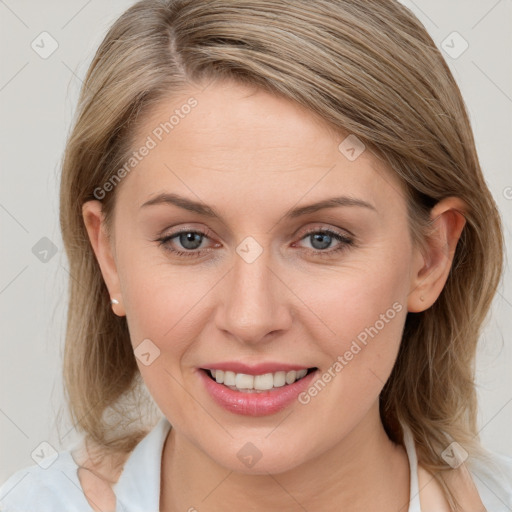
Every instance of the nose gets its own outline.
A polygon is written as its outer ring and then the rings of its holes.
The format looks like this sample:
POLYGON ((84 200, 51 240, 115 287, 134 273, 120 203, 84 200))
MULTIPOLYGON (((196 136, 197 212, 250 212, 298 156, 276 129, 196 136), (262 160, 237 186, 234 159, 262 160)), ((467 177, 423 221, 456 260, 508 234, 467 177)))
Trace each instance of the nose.
POLYGON ((235 253, 233 267, 225 278, 225 282, 222 288, 222 298, 216 314, 216 327, 238 341, 245 344, 260 344, 273 340, 278 335, 291 327, 292 317, 288 303, 292 294, 276 271, 271 268, 268 253, 265 249, 255 261, 249 262, 235 253))

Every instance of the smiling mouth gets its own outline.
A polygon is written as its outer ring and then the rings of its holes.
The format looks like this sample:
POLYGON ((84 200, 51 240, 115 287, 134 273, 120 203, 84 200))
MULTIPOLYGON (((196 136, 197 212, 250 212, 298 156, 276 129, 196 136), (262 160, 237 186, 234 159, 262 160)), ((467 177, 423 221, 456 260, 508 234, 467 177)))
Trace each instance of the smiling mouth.
POLYGON ((210 379, 215 381, 234 391, 239 391, 247 393, 257 393, 280 388, 290 385, 302 379, 307 375, 317 370, 317 367, 307 369, 305 368, 300 370, 282 371, 257 375, 252 375, 227 371, 211 369, 202 369, 210 379))

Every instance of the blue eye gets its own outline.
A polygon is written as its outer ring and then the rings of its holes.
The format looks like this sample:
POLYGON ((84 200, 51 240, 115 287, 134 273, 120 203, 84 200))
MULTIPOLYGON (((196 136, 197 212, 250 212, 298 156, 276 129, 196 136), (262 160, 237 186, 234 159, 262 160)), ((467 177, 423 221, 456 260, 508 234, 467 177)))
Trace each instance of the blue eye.
POLYGON ((209 234, 205 232, 187 229, 184 229, 173 234, 165 236, 157 240, 164 249, 178 256, 191 257, 196 257, 201 256, 204 250, 197 251, 201 244, 204 238, 209 234), (181 245, 187 251, 183 251, 173 248, 171 242, 175 239, 177 239, 181 245))
POLYGON ((177 235, 180 244, 185 248, 191 250, 198 249, 201 244, 203 235, 201 233, 193 232, 184 232, 177 235))
MULTIPOLYGON (((209 232, 205 232, 198 230, 184 229, 174 233, 157 239, 161 246, 167 251, 178 257, 198 257, 212 250, 211 248, 207 249, 200 249, 203 241, 209 238, 209 232), (172 244, 179 243, 184 250, 176 249, 172 244)), ((318 256, 323 257, 329 257, 338 252, 346 249, 354 244, 354 240, 350 237, 332 230, 327 229, 323 230, 317 228, 308 232, 302 236, 301 241, 308 238, 311 240, 312 250, 301 249, 318 256), (328 249, 332 244, 334 240, 339 244, 333 249, 328 249)), ((221 244, 216 244, 217 248, 221 244)))
POLYGON ((350 236, 328 229, 322 229, 316 228, 307 232, 301 239, 302 240, 309 239, 313 249, 300 249, 301 251, 305 251, 314 257, 317 257, 327 259, 335 257, 351 247, 355 245, 355 240, 350 236), (337 245, 333 248, 325 250, 327 248, 332 246, 333 240, 337 242, 337 245))
POLYGON ((325 253, 329 254, 344 249, 348 246, 352 245, 353 240, 347 236, 330 230, 317 230, 319 229, 308 232, 302 239, 309 238, 313 247, 315 253, 325 253), (332 245, 333 240, 339 242, 339 245, 334 249, 327 251, 324 250, 332 245))

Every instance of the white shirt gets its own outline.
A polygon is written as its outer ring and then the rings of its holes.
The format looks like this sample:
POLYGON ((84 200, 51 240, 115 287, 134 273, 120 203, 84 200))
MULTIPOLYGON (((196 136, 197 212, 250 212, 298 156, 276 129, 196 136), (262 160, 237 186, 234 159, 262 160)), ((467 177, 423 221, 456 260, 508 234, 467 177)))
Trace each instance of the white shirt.
MULTIPOLYGON (((66 451, 59 452, 57 459, 46 469, 42 469, 46 464, 44 458, 39 465, 34 465, 15 472, 0 488, 0 512, 89 512, 93 510, 85 498, 77 473, 78 467, 71 455, 72 448, 66 451)), ((170 428, 170 422, 163 416, 153 429, 139 442, 126 461, 119 479, 113 487, 117 500, 116 512, 159 512, 161 458, 164 443, 170 428)), ((512 458, 492 453, 492 459, 487 463, 474 459, 468 467, 479 492, 482 501, 489 512, 512 512, 512 458)), ((408 456, 410 469, 410 503, 408 512, 421 512, 419 497, 417 456, 412 437, 408 429, 404 428, 404 444, 408 456)))

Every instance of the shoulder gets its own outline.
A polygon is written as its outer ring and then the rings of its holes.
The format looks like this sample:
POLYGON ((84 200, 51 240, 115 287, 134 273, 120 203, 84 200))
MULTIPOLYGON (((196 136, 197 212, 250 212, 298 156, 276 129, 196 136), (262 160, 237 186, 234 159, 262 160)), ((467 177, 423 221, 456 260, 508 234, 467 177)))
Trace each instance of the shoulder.
MULTIPOLYGON (((512 508, 512 458, 498 454, 487 452, 485 456, 475 457, 467 460, 465 464, 445 474, 445 480, 459 503, 463 510, 473 510, 476 503, 482 507, 482 509, 494 512, 510 512, 512 508)), ((446 512, 450 510, 442 489, 432 474, 420 465, 418 465, 419 492, 422 509, 426 511, 446 512)))
POLYGON ((468 468, 485 506, 494 512, 508 511, 512 510, 512 458, 501 454, 491 452, 487 452, 486 456, 472 458, 468 465, 468 468))
POLYGON ((0 488, 0 512, 26 512, 30 511, 47 512, 55 512, 65 510, 69 512, 90 512, 91 508, 83 494, 77 474, 78 467, 73 458, 70 451, 63 451, 50 457, 46 457, 37 464, 18 470, 5 481, 0 488))

